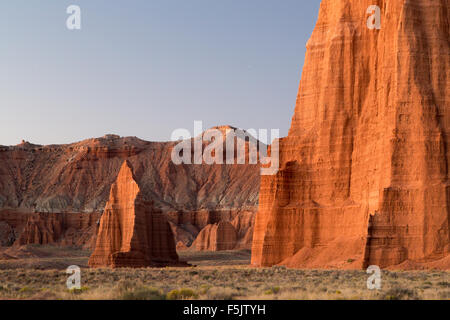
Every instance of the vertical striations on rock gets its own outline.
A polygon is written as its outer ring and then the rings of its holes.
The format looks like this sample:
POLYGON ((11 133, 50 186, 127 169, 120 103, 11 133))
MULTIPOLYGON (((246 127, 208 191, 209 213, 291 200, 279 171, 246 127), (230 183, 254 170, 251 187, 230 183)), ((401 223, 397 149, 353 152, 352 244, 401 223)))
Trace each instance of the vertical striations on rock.
POLYGON ((201 230, 196 239, 192 244, 192 248, 199 251, 215 251, 232 250, 236 248, 237 242, 237 235, 236 230, 230 222, 226 221, 222 221, 216 224, 210 224, 201 230))
POLYGON ((450 131, 450 44, 449 29, 450 13, 448 0, 322 0, 317 26, 307 45, 307 52, 296 107, 288 137, 280 139, 280 170, 276 176, 262 177, 261 183, 259 211, 256 218, 252 250, 252 264, 262 266, 281 264, 293 267, 323 267, 358 268, 373 264, 383 267, 399 265, 408 262, 425 263, 435 261, 447 261, 441 267, 450 268, 447 257, 450 251, 449 215, 450 209, 449 165, 450 153, 449 137, 450 131), (372 4, 381 8, 381 29, 368 29, 366 22, 369 17, 367 10, 372 4))
POLYGON ((55 244, 59 239, 63 233, 64 227, 63 216, 62 214, 42 213, 38 213, 29 217, 23 230, 20 236, 14 243, 15 246, 18 246, 32 244, 40 244, 42 245, 55 244))
MULTIPOLYGON (((114 182, 124 161, 128 159, 133 166, 136 180, 146 198, 151 199, 156 207, 161 209, 172 224, 177 241, 182 241, 185 246, 190 246, 200 230, 208 224, 213 224, 222 221, 230 221, 241 215, 244 221, 249 212, 253 218, 257 210, 260 175, 260 165, 247 163, 238 165, 216 164, 185 164, 177 165, 172 162, 172 152, 179 142, 148 142, 135 137, 121 137, 114 135, 107 135, 100 137, 64 145, 49 145, 45 146, 26 143, 14 146, 0 146, 0 221, 9 224, 14 230, 14 236, 9 237, 9 227, 0 226, 0 243, 10 244, 13 240, 21 237, 22 230, 28 232, 31 228, 23 229, 29 216, 36 215, 32 222, 40 233, 46 223, 38 219, 57 219, 51 215, 47 216, 39 213, 50 213, 63 216, 63 234, 47 235, 42 238, 63 245, 72 245, 92 248, 95 244, 97 219, 103 211, 108 200, 111 186, 114 182)), ((244 131, 243 136, 237 135, 235 139, 234 154, 237 161, 239 144, 245 148, 244 156, 247 160, 251 150, 257 150, 259 142, 244 131)), ((195 139, 205 138, 212 129, 218 130, 223 134, 232 135, 236 128, 229 126, 221 126, 207 130, 195 138, 189 139, 193 148, 195 139)), ((251 248, 250 225, 244 231, 245 224, 240 224, 239 236, 245 237, 237 240, 247 249, 251 248)), ((40 237, 29 236, 23 241, 27 244, 41 243, 40 237)), ((202 148, 206 149, 212 142, 206 139, 202 143, 202 148)), ((50 232, 58 229, 48 228, 50 232)), ((227 147, 225 142, 223 150, 227 147)))
POLYGON ((163 213, 155 209, 152 202, 145 200, 137 183, 130 163, 126 160, 121 168, 116 181, 111 188, 110 197, 101 219, 95 250, 89 260, 89 267, 141 267, 156 266, 183 265, 178 259, 176 251, 173 233, 163 213))

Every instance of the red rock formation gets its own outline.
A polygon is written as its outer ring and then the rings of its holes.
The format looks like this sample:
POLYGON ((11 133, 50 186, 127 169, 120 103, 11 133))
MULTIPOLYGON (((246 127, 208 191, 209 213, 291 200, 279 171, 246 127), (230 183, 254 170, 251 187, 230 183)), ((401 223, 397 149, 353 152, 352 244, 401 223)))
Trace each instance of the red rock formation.
POLYGON ((253 236, 255 215, 253 211, 246 211, 238 213, 231 222, 236 231, 237 237, 237 243, 234 249, 251 249, 253 236))
POLYGON ((180 241, 178 243, 177 241, 176 250, 179 251, 184 251, 190 249, 183 243, 185 242, 180 241))
POLYGON ((199 232, 207 226, 217 224, 222 221, 230 222, 233 226, 236 232, 237 242, 235 249, 250 249, 252 241, 253 229, 255 214, 254 210, 247 210, 243 211, 237 210, 199 210, 201 211, 181 212, 168 212, 167 215, 172 227, 177 243, 180 241, 184 243, 185 246, 194 249, 197 247, 192 245, 193 241, 197 238, 199 232))
POLYGON ((15 247, 16 246, 31 244, 40 244, 44 245, 51 244, 55 244, 61 237, 63 233, 63 216, 60 214, 42 213, 38 213, 40 214, 30 215, 26 224, 20 236, 14 243, 15 247))
POLYGON ((251 264, 261 266, 281 264, 293 267, 349 267, 348 261, 356 261, 350 267, 358 268, 373 264, 383 267, 402 264, 407 261, 426 264, 436 260, 448 261, 450 237, 449 227, 450 195, 449 183, 450 83, 449 15, 448 0, 365 0, 361 1, 323 0, 315 30, 307 45, 307 53, 295 111, 288 137, 280 140, 280 172, 275 176, 261 178, 259 211, 256 218, 251 264), (381 9, 381 30, 370 29, 365 25, 369 16, 366 12, 370 5, 378 5, 381 9))
POLYGON ((5 246, 11 246, 14 242, 16 238, 16 234, 14 229, 6 222, 4 221, 0 221, 0 247, 5 246))
POLYGON ((12 227, 15 231, 17 233, 21 233, 21 232, 29 218, 30 214, 29 212, 25 212, 17 210, 13 210, 9 209, 10 210, 0 210, 0 221, 2 221, 6 223, 12 227))
POLYGON ((93 248, 95 244, 95 236, 98 222, 100 218, 100 214, 94 213, 87 214, 83 213, 33 213, 14 210, 6 210, 0 211, 0 225, 8 225, 0 230, 0 246, 9 246, 13 244, 16 246, 37 244, 48 245, 59 245, 89 248, 93 248), (2 233, 7 232, 4 230, 8 230, 8 241, 1 241, 2 237, 2 233))
POLYGON ((191 245, 197 236, 199 232, 198 228, 189 223, 185 224, 176 224, 172 222, 169 222, 177 244, 177 249, 191 246, 191 245), (182 242, 183 246, 179 245, 182 242))
MULTIPOLYGON (((154 206, 160 209, 169 216, 169 220, 178 226, 176 237, 189 247, 199 231, 207 225, 224 220, 230 221, 243 210, 256 212, 260 178, 258 165, 174 165, 171 160, 171 152, 175 142, 147 142, 134 137, 121 138, 112 134, 101 138, 88 140, 67 145, 42 146, 26 143, 11 147, 0 147, 0 221, 3 221, 1 212, 7 210, 22 217, 22 213, 48 212, 70 216, 75 212, 86 214, 88 221, 90 216, 96 216, 103 211, 109 196, 110 188, 114 181, 124 160, 128 159, 135 169, 135 175, 143 193, 154 202, 154 206), (185 224, 192 224, 195 228, 187 228, 185 224)), ((62 245, 89 245, 95 235, 96 227, 82 228, 69 226, 64 222, 65 229, 62 238, 55 236, 62 245)), ((23 228, 26 221, 19 224, 18 235, 23 228)), ((222 131, 232 127, 218 127, 222 131)), ((4 217, 10 221, 12 217, 4 217)), ((203 143, 204 149, 208 143, 203 143)))
POLYGON ((92 213, 88 214, 84 213, 73 213, 69 214, 65 213, 67 214, 63 214, 64 220, 64 233, 61 239, 60 245, 67 246, 78 247, 82 247, 86 249, 95 249, 96 237, 98 230, 101 213, 92 213))
POLYGON ((171 151, 176 143, 172 142, 147 142, 134 137, 121 138, 109 135, 102 138, 86 140, 75 144, 42 146, 27 144, 10 147, 0 147, 0 209, 12 208, 36 212, 102 212, 108 199, 110 187, 114 181, 124 160, 128 159, 135 169, 135 175, 144 192, 164 211, 180 211, 187 212, 196 211, 248 209, 252 210, 257 206, 259 186, 259 165, 175 165, 171 160, 171 151))
POLYGON ((235 249, 237 242, 237 237, 236 230, 230 222, 222 221, 216 224, 211 224, 202 229, 196 239, 192 245, 192 248, 199 251, 214 251, 231 250, 235 249))
POLYGON ((121 168, 116 181, 111 188, 110 197, 101 219, 95 250, 89 260, 89 267, 142 267, 155 266, 182 265, 178 260, 174 239, 170 226, 162 212, 154 209, 152 202, 146 199, 136 181, 130 163, 126 160, 121 168))

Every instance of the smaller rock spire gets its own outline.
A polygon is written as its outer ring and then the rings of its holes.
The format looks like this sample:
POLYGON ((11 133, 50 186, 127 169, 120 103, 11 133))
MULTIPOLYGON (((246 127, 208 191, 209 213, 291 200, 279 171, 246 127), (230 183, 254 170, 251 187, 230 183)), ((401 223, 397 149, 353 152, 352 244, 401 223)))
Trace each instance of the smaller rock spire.
POLYGON ((117 179, 111 188, 110 197, 100 221, 100 225, 95 249, 89 260, 89 267, 157 267, 173 265, 188 265, 179 262, 172 231, 163 213, 153 207, 153 203, 144 198, 134 175, 131 163, 127 159, 123 164, 118 175, 117 179))

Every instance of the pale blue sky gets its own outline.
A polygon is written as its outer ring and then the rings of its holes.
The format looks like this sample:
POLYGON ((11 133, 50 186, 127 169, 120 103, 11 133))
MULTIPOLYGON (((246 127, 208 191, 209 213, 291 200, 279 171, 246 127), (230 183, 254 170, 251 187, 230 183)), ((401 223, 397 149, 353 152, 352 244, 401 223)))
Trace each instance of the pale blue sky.
POLYGON ((205 128, 227 124, 243 128, 280 129, 283 136, 287 134, 294 108, 305 52, 305 45, 313 30, 321 0, 73 0, 1 0, 0 6, 0 145, 15 145, 23 139, 40 144, 67 143, 111 133, 127 136, 135 136, 152 141, 169 140, 173 129, 186 128, 193 131, 193 120, 203 120, 205 128), (66 27, 66 8, 72 4, 80 5, 82 12, 82 31, 69 31, 66 27))

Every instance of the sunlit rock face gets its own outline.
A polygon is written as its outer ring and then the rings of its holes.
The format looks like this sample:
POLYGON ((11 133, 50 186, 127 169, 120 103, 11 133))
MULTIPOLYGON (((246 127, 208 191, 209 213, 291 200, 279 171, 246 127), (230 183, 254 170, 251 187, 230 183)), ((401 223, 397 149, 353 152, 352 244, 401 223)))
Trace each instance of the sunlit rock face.
POLYGON ((274 176, 262 177, 259 203, 252 248, 252 265, 263 266, 281 264, 292 267, 359 268, 373 264, 382 267, 420 263, 449 269, 449 233, 450 191, 449 187, 450 75, 449 25, 450 13, 448 0, 323 0, 321 6, 317 24, 309 42, 296 107, 288 137, 280 140, 280 172, 274 176), (370 15, 366 12, 370 5, 378 5, 381 10, 381 29, 369 29, 366 23, 370 15))
MULTIPOLYGON (((135 137, 120 137, 113 134, 69 144, 41 146, 25 142, 15 146, 0 146, 0 224, 0 245, 9 246, 16 240, 16 244, 54 244, 94 248, 98 229, 97 223, 108 202, 111 186, 115 181, 124 161, 128 160, 134 168, 133 172, 142 194, 153 203, 153 207, 162 210, 172 225, 177 243, 182 242, 181 248, 190 246, 202 228, 209 224, 238 221, 238 247, 250 249, 254 216, 257 210, 260 175, 260 165, 251 163, 229 165, 223 164, 174 164, 170 156, 178 142, 148 142, 135 137)), ((244 142, 246 159, 249 151, 258 142, 254 139, 244 142)), ((212 128, 224 133, 235 128, 228 126, 212 128)), ((202 150, 206 149, 210 142, 202 141, 202 150)), ((195 139, 188 139, 193 146, 195 139)), ((236 137, 235 150, 239 144, 236 137)))
POLYGON ((101 219, 95 250, 89 260, 89 267, 141 267, 156 266, 179 265, 178 256, 176 252, 174 238, 172 231, 163 213, 153 208, 152 202, 146 200, 142 194, 133 174, 132 168, 129 162, 125 161, 121 168, 116 181, 111 188, 110 197, 101 219))

